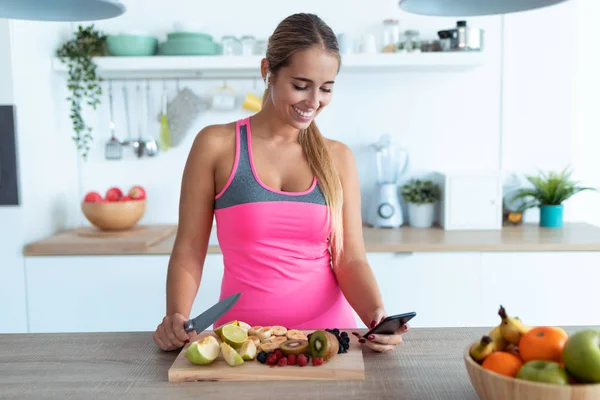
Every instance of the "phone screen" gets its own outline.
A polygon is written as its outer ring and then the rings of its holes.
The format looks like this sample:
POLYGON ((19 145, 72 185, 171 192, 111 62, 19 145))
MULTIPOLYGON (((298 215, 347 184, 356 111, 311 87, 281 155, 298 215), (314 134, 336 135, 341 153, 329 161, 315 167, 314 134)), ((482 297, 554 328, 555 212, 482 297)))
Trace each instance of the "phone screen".
POLYGON ((363 337, 367 338, 366 337, 371 334, 392 334, 399 329, 409 321, 417 315, 414 311, 409 313, 401 314, 388 317, 376 326, 367 332, 363 337))

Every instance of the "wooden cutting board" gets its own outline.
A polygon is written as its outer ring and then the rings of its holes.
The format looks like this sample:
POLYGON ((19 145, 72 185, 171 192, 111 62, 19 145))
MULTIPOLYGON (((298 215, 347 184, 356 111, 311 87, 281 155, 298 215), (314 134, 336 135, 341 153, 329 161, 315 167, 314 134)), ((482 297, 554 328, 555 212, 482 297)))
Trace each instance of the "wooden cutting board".
POLYGON ((58 233, 50 237, 28 245, 24 250, 24 255, 36 255, 36 253, 64 255, 92 255, 112 253, 127 254, 143 253, 152 246, 168 237, 176 231, 177 225, 139 225, 129 230, 116 232, 108 232, 99 230, 93 227, 82 227, 58 233))
MULTIPOLYGON (((213 381, 253 381, 296 380, 365 380, 365 374, 362 350, 355 336, 348 332, 350 337, 350 347, 347 353, 338 354, 330 360, 319 366, 313 366, 311 362, 303 367, 295 366, 271 367, 256 360, 246 361, 240 365, 232 367, 225 362, 221 355, 209 365, 194 365, 185 358, 185 352, 189 346, 189 343, 181 350, 168 372, 168 382, 213 381)), ((197 337, 199 338, 209 335, 215 335, 210 331, 205 331, 197 337)), ((312 331, 305 331, 306 335, 312 331)))

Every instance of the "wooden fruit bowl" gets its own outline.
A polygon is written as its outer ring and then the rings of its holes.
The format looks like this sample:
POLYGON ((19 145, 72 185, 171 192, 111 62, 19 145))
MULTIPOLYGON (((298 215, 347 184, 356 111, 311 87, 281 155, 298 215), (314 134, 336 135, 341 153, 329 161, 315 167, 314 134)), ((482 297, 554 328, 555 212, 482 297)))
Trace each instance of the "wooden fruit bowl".
POLYGON ((485 369, 479 364, 472 359, 469 353, 470 345, 464 351, 464 360, 472 386, 481 400, 504 400, 508 399, 517 400, 525 399, 530 400, 585 400, 600 399, 600 384, 574 384, 566 386, 534 382, 507 377, 485 369))
POLYGON ((146 199, 142 200, 137 200, 110 202, 83 202, 81 205, 82 212, 90 223, 99 229, 107 231, 113 231, 126 230, 132 228, 144 215, 146 208, 146 199))

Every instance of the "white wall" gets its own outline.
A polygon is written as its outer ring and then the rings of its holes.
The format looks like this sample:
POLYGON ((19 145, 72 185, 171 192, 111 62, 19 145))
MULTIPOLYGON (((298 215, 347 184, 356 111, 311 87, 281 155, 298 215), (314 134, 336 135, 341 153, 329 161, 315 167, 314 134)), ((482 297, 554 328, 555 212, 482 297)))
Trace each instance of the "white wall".
MULTIPOLYGON (((23 231, 22 220, 24 215, 22 206, 0 206, 0 332, 22 332, 26 330, 26 323, 24 265, 21 250, 24 236, 23 231)), ((11 50, 11 38, 8 19, 0 19, 0 60, 0 102, 1 106, 14 104, 12 77, 11 50)))

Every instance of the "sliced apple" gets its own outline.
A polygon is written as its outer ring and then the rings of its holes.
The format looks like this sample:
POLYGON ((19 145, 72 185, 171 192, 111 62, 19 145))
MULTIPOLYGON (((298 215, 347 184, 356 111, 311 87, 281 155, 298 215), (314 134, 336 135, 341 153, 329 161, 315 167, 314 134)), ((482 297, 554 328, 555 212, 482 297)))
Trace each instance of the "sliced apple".
POLYGON ((249 361, 247 360, 252 360, 256 357, 257 351, 256 345, 252 339, 248 339, 240 348, 238 352, 243 359, 244 360, 249 361))
POLYGON ((211 336, 207 336, 202 339, 192 342, 186 351, 185 356, 192 364, 201 365, 209 364, 215 360, 218 356, 220 351, 219 343, 215 337, 211 336))
POLYGON ((221 353, 223 357, 227 364, 233 367, 234 366, 240 365, 244 363, 242 356, 232 347, 226 343, 222 341, 221 346, 221 353))

